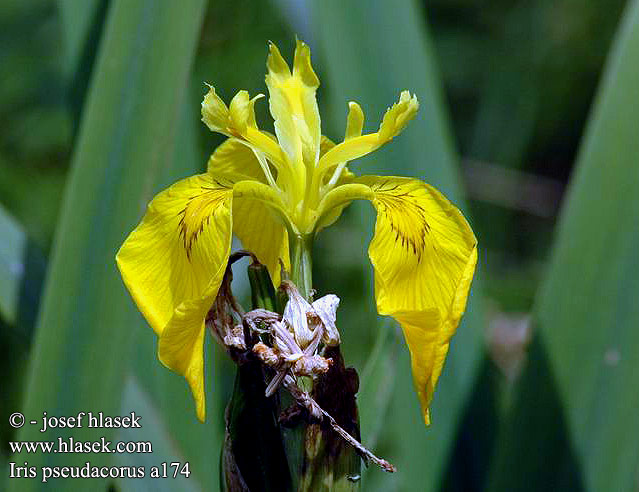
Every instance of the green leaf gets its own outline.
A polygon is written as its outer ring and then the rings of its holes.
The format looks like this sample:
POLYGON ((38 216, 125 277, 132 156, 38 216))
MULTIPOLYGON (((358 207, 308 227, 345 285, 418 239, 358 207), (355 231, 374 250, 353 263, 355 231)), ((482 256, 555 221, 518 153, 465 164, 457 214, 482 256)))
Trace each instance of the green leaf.
MULTIPOLYGON (((366 2, 347 2, 336 0, 313 1, 312 37, 320 51, 313 51, 322 82, 320 101, 330 98, 329 129, 324 117, 324 130, 335 129, 327 135, 338 139, 344 132, 348 101, 355 100, 364 108, 368 129, 376 129, 385 109, 396 101, 401 90, 408 89, 419 97, 421 108, 417 117, 398 138, 372 156, 351 164, 350 168, 356 173, 417 176, 439 188, 465 212, 457 169, 457 163, 430 39, 423 21, 424 14, 414 2, 389 2, 381 0, 366 2)), ((437 488, 453 443, 460 414, 469 395, 480 357, 480 316, 476 282, 474 299, 469 304, 469 311, 452 342, 450 351, 433 403, 431 428, 425 428, 413 386, 408 351, 403 349, 397 361, 397 372, 391 406, 376 451, 398 467, 400 472, 390 475, 369 467, 363 488, 367 490, 433 490, 437 488)), ((365 303, 346 292, 337 292, 342 299, 339 322, 344 332, 342 350, 347 361, 361 351, 365 341, 373 344, 375 323, 373 288, 362 291, 365 303), (359 311, 354 316, 348 311, 359 311)), ((343 246, 355 229, 359 234, 352 244, 358 255, 361 267, 367 274, 359 285, 373 285, 365 246, 373 228, 372 209, 360 207, 341 237, 333 239, 343 246)), ((339 284, 339 275, 322 275, 322 270, 342 255, 346 247, 341 246, 334 256, 328 254, 324 264, 317 263, 323 285, 317 285, 320 291, 335 291, 339 284)), ((367 385, 358 398, 360 409, 375 408, 376 385, 367 385)), ((367 429, 368 423, 362 421, 362 428, 367 429)), ((365 446, 368 437, 364 434, 362 438, 365 446)), ((333 234, 330 227, 324 235, 333 234)))
POLYGON ((29 340, 32 332, 39 303, 42 283, 44 278, 45 260, 40 250, 33 245, 20 225, 4 208, 0 206, 0 253, 0 317, 4 322, 17 328, 24 336, 25 340, 29 340))
POLYGON ((98 50, 99 44, 108 10, 110 4, 110 0, 86 0, 82 2, 71 0, 57 0, 57 4, 62 32, 62 57, 60 57, 60 67, 64 77, 67 108, 71 114, 74 134, 78 132, 81 116, 98 50))
POLYGON ((388 418, 388 412, 394 393, 394 389, 397 370, 397 359, 404 345, 401 334, 392 323, 379 321, 377 329, 378 331, 377 338, 364 367, 360 375, 360 385, 359 392, 364 398, 364 404, 359 406, 361 428, 361 434, 366 437, 365 443, 368 448, 375 448, 380 435, 383 431, 388 418))
POLYGON ((560 222, 549 272, 536 304, 535 319, 539 337, 530 353, 531 363, 520 383, 518 400, 502 434, 492 473, 492 490, 510 490, 523 484, 539 491, 550 481, 567 484, 571 490, 636 490, 636 468, 639 457, 639 403, 637 361, 639 357, 639 254, 639 165, 637 90, 639 81, 639 1, 633 0, 628 5, 607 63, 578 157, 577 165, 560 222))
MULTIPOLYGON (((172 164, 181 109, 204 8, 204 0, 183 3, 148 0, 116 0, 110 6, 79 135, 56 238, 33 350, 24 411, 27 420, 41 418, 44 411, 53 416, 70 416, 82 411, 103 412, 107 415, 118 415, 130 359, 140 350, 152 350, 152 346, 137 347, 131 334, 143 324, 119 277, 114 259, 118 247, 140 218, 164 170, 172 164)), ((12 457, 19 462, 28 460, 32 466, 53 465, 111 464, 113 457, 106 455, 31 454, 12 457)), ((19 434, 21 441, 73 436, 77 440, 87 441, 113 437, 113 430, 81 428, 68 432, 53 430, 40 434, 36 426, 26 425, 19 434)), ((40 480, 13 480, 12 490, 31 490, 40 488, 40 480)), ((78 480, 67 480, 64 488, 86 490, 87 484, 78 480)), ((106 487, 106 481, 93 480, 91 489, 106 487)))
POLYGON ((76 2, 72 0, 58 0, 58 9, 62 26, 65 70, 71 73, 76 69, 87 41, 91 27, 92 22, 94 21, 100 5, 100 0, 87 0, 83 2, 76 2))
POLYGON ((150 443, 152 452, 144 452, 128 454, 116 454, 115 462, 118 466, 137 467, 143 466, 145 470, 144 476, 134 480, 124 479, 118 480, 119 488, 122 492, 131 492, 152 490, 165 491, 191 491, 204 490, 193 468, 193 464, 184 456, 174 440, 173 429, 169 428, 163 415, 153 403, 136 378, 132 376, 127 379, 122 402, 122 415, 134 411, 136 415, 144 416, 144 424, 142 429, 119 429, 116 435, 116 440, 124 442, 150 443), (151 478, 150 474, 152 467, 160 467, 163 462, 167 462, 167 472, 171 475, 166 479, 151 478), (190 473, 188 477, 178 472, 184 468, 188 462, 190 473), (168 466, 170 463, 179 463, 176 474, 174 478, 175 467, 168 466))
MULTIPOLYGON (((145 397, 153 408, 159 425, 175 451, 174 460, 178 458, 189 462, 193 480, 176 482, 171 485, 172 490, 190 490, 190 486, 195 483, 204 490, 214 490, 219 481, 219 448, 223 439, 223 414, 226 393, 223 389, 225 377, 232 381, 231 374, 234 369, 223 350, 215 343, 207 343, 205 351, 205 369, 207 421, 203 423, 196 419, 191 393, 182 377, 166 369, 159 361, 156 354, 155 337, 151 328, 143 321, 141 329, 136 330, 134 345, 140 347, 130 369, 131 378, 137 383, 139 391, 134 393, 145 397)), ((177 138, 171 165, 158 175, 158 189, 167 187, 178 180, 200 171, 206 161, 199 153, 196 139, 199 119, 197 102, 188 97, 183 100, 177 138)), ((121 410, 125 414, 136 407, 126 407, 126 398, 121 410)), ((193 79, 192 86, 202 92, 197 81, 193 79)), ((133 487, 135 481, 127 481, 127 488, 133 487)), ((131 465, 135 465, 135 455, 132 454, 131 465)), ((139 486, 146 491, 146 482, 139 486)), ((136 400, 131 396, 131 403, 136 400)))
POLYGON ((79 2, 72 0, 58 0, 57 3, 62 26, 64 57, 64 69, 66 73, 72 74, 78 69, 85 51, 89 48, 90 40, 90 34, 94 23, 100 21, 99 17, 101 5, 107 3, 103 0, 86 0, 79 2))

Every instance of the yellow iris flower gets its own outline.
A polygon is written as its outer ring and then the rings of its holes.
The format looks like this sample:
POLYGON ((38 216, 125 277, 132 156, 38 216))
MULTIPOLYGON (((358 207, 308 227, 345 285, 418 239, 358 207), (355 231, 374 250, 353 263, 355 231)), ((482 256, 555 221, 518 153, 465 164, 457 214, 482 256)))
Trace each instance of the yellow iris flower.
POLYGON ((370 200, 377 211, 375 234, 368 251, 374 270, 378 313, 391 316, 401 324, 410 352, 414 382, 427 425, 429 423, 428 408, 452 338, 463 312, 476 264, 476 238, 462 214, 435 188, 418 180, 404 177, 354 176, 346 167, 347 163, 373 151, 396 137, 416 114, 419 101, 407 91, 402 92, 397 103, 387 110, 377 132, 362 135, 364 116, 359 104, 350 102, 344 142, 335 144, 322 135, 315 93, 320 83, 312 68, 308 45, 297 41, 292 72, 275 45, 270 43, 266 76, 270 112, 274 120, 275 136, 257 128, 253 106, 262 95, 251 98, 246 91, 239 91, 227 107, 211 86, 202 103, 202 121, 213 131, 229 137, 210 156, 207 172, 181 180, 155 196, 139 226, 129 235, 116 256, 124 282, 142 313, 159 337, 158 356, 162 363, 186 378, 194 396, 198 419, 205 420, 203 343, 206 317, 213 303, 227 265, 233 234, 267 266, 277 286, 279 282, 279 261, 290 267, 289 240, 307 242, 322 228, 334 222, 349 203, 358 199, 370 200))

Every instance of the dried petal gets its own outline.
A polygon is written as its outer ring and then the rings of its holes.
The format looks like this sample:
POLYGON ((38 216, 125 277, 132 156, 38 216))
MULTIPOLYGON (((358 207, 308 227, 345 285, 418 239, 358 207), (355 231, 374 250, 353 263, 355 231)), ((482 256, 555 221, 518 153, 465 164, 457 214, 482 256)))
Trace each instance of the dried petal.
POLYGON ((336 318, 336 311, 339 304, 340 300, 335 294, 329 294, 313 302, 312 306, 315 311, 323 323, 324 329, 322 340, 326 345, 335 346, 340 344, 340 336, 335 324, 336 318))

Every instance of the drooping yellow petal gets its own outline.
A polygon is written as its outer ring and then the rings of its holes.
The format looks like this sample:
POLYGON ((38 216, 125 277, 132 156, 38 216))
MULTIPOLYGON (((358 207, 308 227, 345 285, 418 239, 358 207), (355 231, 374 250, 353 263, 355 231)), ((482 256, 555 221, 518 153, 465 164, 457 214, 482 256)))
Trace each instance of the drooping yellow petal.
POLYGON ((185 377, 193 395, 198 419, 203 422, 205 418, 204 363, 204 342, 206 314, 215 300, 216 288, 196 301, 186 301, 176 308, 173 316, 161 334, 158 345, 158 357, 165 366, 185 377))
POLYGON ((264 174, 254 153, 250 148, 235 139, 229 139, 217 148, 209 160, 209 173, 221 174, 235 181, 249 180, 259 181, 263 186, 255 186, 247 181, 238 186, 233 203, 233 232, 242 242, 244 248, 254 253, 260 262, 266 265, 275 285, 279 286, 281 270, 280 259, 284 264, 286 269, 290 270, 287 233, 280 212, 268 205, 273 195, 273 190, 266 192, 264 174))
POLYGON ((201 297, 214 280, 217 273, 226 263, 230 241, 230 212, 232 192, 231 184, 219 181, 206 173, 181 180, 156 196, 150 204, 142 221, 124 242, 116 257, 124 282, 141 311, 156 333, 160 334, 172 316, 175 308, 185 301, 201 297))
POLYGON ((449 342, 457 327, 464 310, 477 259, 476 240, 468 224, 459 211, 434 188, 418 180, 407 178, 366 176, 337 187, 325 196, 318 209, 320 217, 331 217, 331 209, 342 208, 355 199, 369 199, 378 211, 374 237, 369 247, 369 255, 375 270, 375 286, 378 313, 395 317, 402 327, 411 355, 414 382, 426 423, 429 424, 428 408, 448 350, 449 342))
POLYGON ((432 187, 418 180, 407 178, 367 176, 354 180, 370 187, 374 195, 373 203, 378 213, 375 234, 369 250, 375 269, 382 282, 382 291, 377 293, 378 308, 386 312, 421 310, 435 308, 446 318, 448 314, 460 316, 459 305, 454 305, 463 274, 476 248, 476 240, 464 217, 442 194, 432 187))
POLYGON ((477 259, 476 239, 464 217, 445 197, 431 186, 414 179, 390 177, 364 177, 354 181, 369 186, 373 194, 372 201, 378 213, 374 236, 369 248, 369 255, 375 270, 378 313, 395 317, 402 325, 411 353, 413 369, 419 372, 414 377, 426 424, 429 422, 428 407, 448 349, 448 344, 458 325, 464 310, 477 259))
POLYGON ((200 419, 204 417, 203 380, 203 344, 205 316, 212 304, 222 279, 230 251, 232 231, 231 212, 233 191, 231 183, 203 173, 178 182, 155 197, 142 221, 124 242, 116 258, 124 282, 142 313, 160 338, 158 356, 163 363, 186 378, 193 392, 200 419))
POLYGON ((290 259, 288 245, 288 234, 282 221, 273 210, 262 202, 254 199, 245 197, 234 200, 233 208, 234 222, 234 233, 241 241, 244 248, 254 253, 260 262, 266 265, 275 286, 279 286, 281 273, 280 259, 284 264, 285 269, 290 272, 290 259))
POLYGON ((387 110, 380 125, 378 132, 357 136, 357 130, 361 131, 364 116, 357 103, 349 103, 350 108, 345 141, 337 145, 323 156, 318 163, 319 172, 326 172, 339 164, 353 160, 372 152, 391 140, 401 132, 416 114, 419 106, 416 96, 411 96, 408 91, 403 91, 400 96, 399 101, 387 110))
POLYGON ((270 42, 267 63, 268 72, 266 76, 266 82, 269 92, 269 107, 274 120, 275 128, 279 144, 285 151, 294 165, 304 163, 313 168, 319 155, 319 150, 321 135, 320 118, 315 95, 316 90, 319 86, 319 80, 313 70, 310 59, 310 48, 301 41, 297 41, 292 73, 275 45, 270 42))
POLYGON ((432 398, 436 382, 439 376, 444 358, 449 344, 440 345, 438 328, 441 324, 439 312, 433 308, 429 310, 401 312, 394 313, 393 316, 400 324, 410 352, 412 376, 417 395, 421 405, 426 425, 430 423, 429 411, 428 406, 432 398), (443 356, 439 357, 441 349, 444 349, 443 356))

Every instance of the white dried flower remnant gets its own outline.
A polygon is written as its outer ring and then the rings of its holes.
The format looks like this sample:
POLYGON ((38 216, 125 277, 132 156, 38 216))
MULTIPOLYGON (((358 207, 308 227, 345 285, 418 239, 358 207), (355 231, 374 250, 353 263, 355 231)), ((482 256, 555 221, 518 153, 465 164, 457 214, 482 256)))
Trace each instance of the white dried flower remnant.
POLYGON ((336 318, 336 311, 340 301, 336 295, 332 294, 327 295, 315 301, 311 304, 301 295, 294 284, 289 281, 283 281, 281 285, 288 295, 289 299, 284 311, 283 320, 293 334, 296 341, 301 348, 305 349, 309 346, 317 346, 321 340, 327 345, 334 346, 340 344, 340 337, 335 324, 336 318))
POLYGON ((308 392, 302 390, 298 385, 298 376, 314 377, 328 372, 334 361, 319 354, 320 342, 327 346, 336 346, 340 344, 340 336, 336 326, 336 311, 340 301, 337 296, 330 294, 310 303, 302 296, 292 282, 285 280, 281 284, 289 298, 282 317, 276 313, 260 309, 245 313, 242 318, 254 336, 261 336, 267 343, 260 341, 253 345, 252 352, 263 364, 275 370, 275 374, 264 391, 267 397, 271 396, 281 384, 286 388, 299 406, 306 409, 314 419, 327 423, 348 443, 356 448, 366 461, 372 461, 389 473, 397 470, 392 464, 374 455, 339 425, 336 420, 319 405, 308 392), (264 338, 264 334, 271 337, 264 338))
POLYGON ((273 342, 271 347, 262 342, 255 344, 252 350, 262 362, 276 370, 276 374, 266 387, 266 396, 272 395, 282 382, 287 374, 298 376, 315 376, 327 372, 332 363, 332 359, 327 359, 318 354, 320 343, 332 346, 340 344, 340 337, 335 325, 337 308, 340 302, 337 296, 330 294, 310 304, 299 292, 294 283, 284 280, 281 285, 289 297, 281 321, 277 314, 262 310, 257 310, 246 313, 243 318, 253 332, 259 334, 270 333, 273 342))

